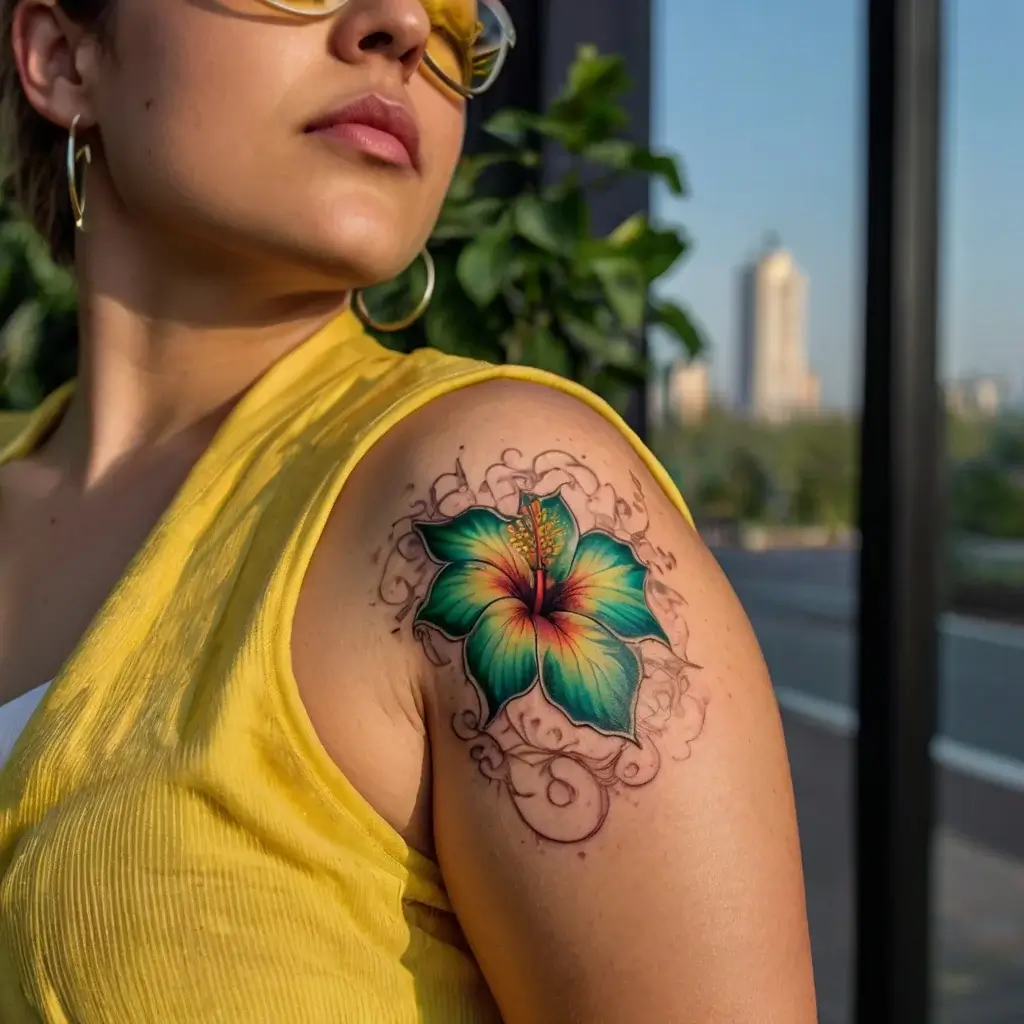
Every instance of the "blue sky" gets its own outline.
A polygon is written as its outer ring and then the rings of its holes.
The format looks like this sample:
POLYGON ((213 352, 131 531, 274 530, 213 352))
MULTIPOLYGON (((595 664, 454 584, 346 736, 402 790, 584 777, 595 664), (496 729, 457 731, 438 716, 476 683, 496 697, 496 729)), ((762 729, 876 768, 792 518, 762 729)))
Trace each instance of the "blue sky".
MULTIPOLYGON (((717 387, 732 395, 736 373, 736 269, 757 248, 766 232, 775 231, 810 277, 809 344, 812 365, 822 375, 824 398, 829 405, 847 406, 858 391, 862 325, 863 81, 863 0, 655 0, 654 143, 681 154, 691 191, 685 200, 655 195, 656 215, 683 225, 696 243, 691 256, 665 284, 666 293, 687 302, 711 335, 713 376, 717 387)), ((1024 0, 948 0, 947 94, 943 166, 943 370, 948 376, 982 372, 1008 375, 1019 395, 1024 375, 1024 136, 1019 113, 1024 97, 1024 0)))

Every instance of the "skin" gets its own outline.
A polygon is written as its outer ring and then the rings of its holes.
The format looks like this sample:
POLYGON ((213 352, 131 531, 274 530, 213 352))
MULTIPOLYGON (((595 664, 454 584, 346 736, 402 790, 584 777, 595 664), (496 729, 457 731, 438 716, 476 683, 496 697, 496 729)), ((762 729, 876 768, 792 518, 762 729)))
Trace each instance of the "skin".
MULTIPOLYGON (((458 916, 504 1016, 512 1024, 556 1021, 811 1022, 815 1012, 795 815, 780 722, 764 665, 744 615, 713 559, 617 431, 575 399, 530 385, 505 382, 477 386, 438 400, 401 424, 365 458, 335 507, 303 587, 293 632, 293 662, 302 698, 323 745, 352 783, 411 845, 439 860, 458 916), (659 742, 660 769, 650 785, 616 794, 602 826, 584 841, 554 842, 524 820, 508 792, 482 776, 453 724, 475 692, 459 662, 460 642, 435 638, 444 665, 381 597, 380 574, 394 542, 387 530, 458 463, 474 488, 511 447, 531 461, 551 449, 569 453, 619 496, 640 488, 650 517, 645 539, 660 552, 659 583, 682 598, 686 641, 673 631, 671 654, 694 665, 688 715, 672 715, 659 742)), ((9 700, 55 674, 234 401, 270 365, 344 306, 352 289, 391 278, 412 260, 429 233, 460 151, 464 104, 417 67, 431 24, 419 0, 355 0, 331 19, 307 23, 282 18, 251 0, 121 0, 111 49, 105 49, 40 0, 22 0, 13 40, 25 91, 40 114, 63 126, 79 113, 94 151, 88 182, 87 233, 79 236, 83 350, 79 391, 56 431, 35 456, 0 469, 0 533, 10 554, 0 565, 0 702, 9 700), (401 95, 412 106, 424 137, 422 170, 399 171, 304 137, 303 124, 370 89, 401 95)), ((557 709, 540 703, 539 716, 554 724, 557 709)))

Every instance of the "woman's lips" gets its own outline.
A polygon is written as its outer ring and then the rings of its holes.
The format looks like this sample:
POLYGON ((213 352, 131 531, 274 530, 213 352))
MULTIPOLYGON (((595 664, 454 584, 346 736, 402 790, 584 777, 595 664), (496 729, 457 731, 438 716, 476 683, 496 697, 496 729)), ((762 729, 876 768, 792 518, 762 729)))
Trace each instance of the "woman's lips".
POLYGON ((410 168, 414 166, 412 157, 405 145, 395 136, 381 129, 355 122, 345 122, 318 129, 314 134, 338 141, 349 147, 384 162, 410 168))
POLYGON ((319 118, 307 127, 307 132, 335 141, 384 162, 397 166, 418 169, 420 154, 420 132, 414 116, 403 102, 370 92, 319 118))

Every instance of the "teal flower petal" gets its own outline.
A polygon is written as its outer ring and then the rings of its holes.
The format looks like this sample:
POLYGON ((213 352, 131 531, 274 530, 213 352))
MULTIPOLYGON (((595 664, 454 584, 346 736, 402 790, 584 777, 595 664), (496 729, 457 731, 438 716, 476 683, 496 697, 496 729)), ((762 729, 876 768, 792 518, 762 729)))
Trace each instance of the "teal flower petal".
POLYGON ((556 602, 559 609, 578 613, 596 620, 625 640, 657 639, 669 645, 669 638, 647 604, 645 588, 648 570, 636 557, 630 546, 603 532, 591 531, 584 535, 577 548, 575 560, 556 602))
POLYGON ((570 612, 556 612, 536 622, 538 652, 541 682, 547 698, 576 724, 591 726, 601 732, 635 740, 635 710, 642 674, 641 664, 636 654, 622 641, 592 619, 570 612))
POLYGON ((507 575, 495 566, 482 562, 471 561, 445 565, 436 575, 424 600, 416 613, 415 622, 430 624, 452 640, 462 639, 469 633, 484 610, 495 601, 510 596, 514 593, 512 582, 507 575))
MULTIPOLYGON (((543 562, 548 578, 557 583, 562 582, 569 573, 580 535, 579 527, 575 517, 560 492, 543 497, 524 492, 520 497, 520 512, 516 522, 519 531, 535 551, 537 537, 540 541, 543 562)), ((535 556, 531 561, 536 564, 535 556)))
POLYGON ((476 684, 486 703, 485 725, 489 724, 509 701, 527 692, 536 682, 538 673, 536 628, 526 605, 517 598, 504 598, 493 603, 484 610, 467 638, 465 646, 465 662, 467 674, 476 684))
POLYGON ((473 507, 444 522, 417 522, 414 527, 424 544, 428 554, 434 561, 441 563, 456 563, 470 561, 485 562, 499 569, 514 581, 519 581, 528 587, 533 579, 530 569, 523 556, 510 545, 509 521, 490 508, 473 507))

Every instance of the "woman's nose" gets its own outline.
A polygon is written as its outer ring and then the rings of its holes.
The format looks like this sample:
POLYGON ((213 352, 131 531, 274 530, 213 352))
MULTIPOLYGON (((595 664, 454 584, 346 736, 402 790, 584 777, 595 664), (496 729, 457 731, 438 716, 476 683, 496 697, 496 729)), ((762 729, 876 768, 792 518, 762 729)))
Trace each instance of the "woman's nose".
POLYGON ((383 60, 401 65, 403 78, 407 81, 418 67, 423 57, 431 32, 430 20, 420 0, 350 0, 339 13, 333 35, 333 47, 338 57, 347 63, 358 64, 383 60))

